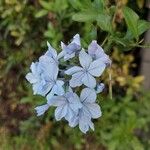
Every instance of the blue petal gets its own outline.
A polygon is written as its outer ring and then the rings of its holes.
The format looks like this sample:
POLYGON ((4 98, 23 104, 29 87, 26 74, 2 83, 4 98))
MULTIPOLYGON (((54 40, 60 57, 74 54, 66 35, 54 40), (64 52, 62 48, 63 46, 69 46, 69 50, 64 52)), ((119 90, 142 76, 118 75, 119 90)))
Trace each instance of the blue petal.
POLYGON ((57 57, 57 53, 55 49, 51 46, 49 42, 47 41, 48 50, 45 55, 46 55, 52 58, 56 58, 57 57))
POLYGON ((89 73, 93 75, 94 76, 98 77, 102 74, 105 69, 106 65, 100 60, 102 59, 98 59, 94 61, 90 64, 89 70, 88 68, 89 73))
POLYGON ((37 116, 41 116, 42 115, 48 110, 49 106, 48 104, 44 104, 46 105, 42 105, 35 108, 36 112, 37 112, 37 116))
POLYGON ((89 46, 88 49, 88 53, 95 59, 101 58, 101 62, 102 60, 104 64, 105 62, 106 65, 110 65, 111 63, 111 59, 110 61, 108 54, 107 56, 101 46, 100 47, 97 43, 97 41, 93 40, 89 46))
POLYGON ((64 72, 66 73, 64 74, 71 75, 75 73, 79 72, 83 70, 83 68, 77 66, 73 66, 75 67, 72 67, 64 72))
POLYGON ((65 118, 65 116, 67 113, 68 109, 67 105, 63 105, 58 107, 55 109, 55 119, 58 121, 62 119, 64 116, 65 118))
POLYGON ((38 80, 32 73, 28 73, 26 76, 26 79, 32 84, 38 82, 38 80))
POLYGON ((68 46, 66 45, 65 45, 61 40, 61 47, 64 52, 65 52, 64 49, 68 46))
POLYGON ((65 119, 69 122, 74 118, 75 114, 73 110, 72 109, 68 107, 67 114, 65 115, 65 119))
POLYGON ((86 69, 89 67, 92 61, 92 57, 89 55, 83 50, 81 52, 80 50, 79 56, 79 60, 82 67, 86 69))
POLYGON ((33 90, 34 90, 36 94, 40 94, 40 95, 44 96, 50 91, 53 86, 53 81, 52 83, 50 82, 46 82, 45 80, 41 80, 40 82, 33 84, 33 90))
POLYGON ((74 116, 74 118, 73 116, 71 120, 69 120, 69 125, 70 127, 74 127, 78 125, 79 121, 79 116, 74 116))
POLYGON ((84 102, 85 103, 92 103, 96 101, 96 93, 94 89, 86 88, 84 88, 81 92, 80 98, 82 103, 84 102))
POLYGON ((35 64, 33 61, 30 67, 30 68, 33 74, 38 74, 39 72, 38 73, 38 68, 39 62, 35 62, 35 64))
POLYGON ((73 39, 72 43, 74 43, 80 46, 81 46, 80 40, 80 36, 81 35, 77 34, 73 37, 73 39))
POLYGON ((94 103, 87 103, 85 104, 84 104, 91 114, 91 117, 95 119, 101 117, 102 113, 101 112, 100 106, 98 104, 94 103))
POLYGON ((80 72, 73 74, 71 80, 69 82, 70 86, 73 87, 81 86, 82 84, 82 80, 81 82, 83 75, 84 77, 84 73, 83 72, 80 72))
POLYGON ((77 94, 73 93, 73 95, 69 97, 67 98, 69 99, 67 99, 69 103, 69 107, 77 114, 79 109, 83 106, 82 105, 77 94))
POLYGON ((54 62, 50 57, 46 56, 41 56, 39 60, 40 60, 40 67, 42 68, 43 72, 44 75, 47 76, 48 76, 48 78, 56 80, 58 73, 58 64, 57 66, 55 62, 54 64, 54 62))
POLYGON ((94 130, 94 125, 91 120, 91 118, 87 116, 85 116, 81 114, 81 115, 79 119, 79 129, 84 133, 86 133, 89 129, 90 128, 94 130))
POLYGON ((75 52, 71 54, 65 54, 64 59, 64 61, 66 61, 74 57, 75 57, 75 52))
POLYGON ((58 57, 56 58, 60 59, 65 56, 65 51, 61 51, 58 55, 58 57))
POLYGON ((105 87, 106 86, 102 83, 101 83, 97 85, 96 89, 96 93, 101 93, 105 87))
POLYGON ((54 93, 55 94, 59 95, 63 95, 64 94, 64 90, 62 86, 63 86, 64 82, 60 80, 57 80, 55 85, 54 85, 52 89, 54 93))
POLYGON ((85 73, 83 78, 82 79, 82 83, 88 87, 93 88, 96 86, 96 81, 94 77, 88 73, 85 73))
POLYGON ((47 96, 46 99, 47 97, 47 102, 49 106, 56 106, 56 107, 65 105, 66 103, 66 98, 62 96, 56 96, 50 97, 48 94, 47 96))
POLYGON ((101 57, 99 56, 103 56, 104 52, 102 48, 97 44, 97 41, 93 40, 88 47, 88 53, 92 56, 96 57, 96 60, 98 56, 101 57))
POLYGON ((80 49, 80 46, 74 43, 70 43, 64 50, 66 51, 66 53, 70 55, 80 49))

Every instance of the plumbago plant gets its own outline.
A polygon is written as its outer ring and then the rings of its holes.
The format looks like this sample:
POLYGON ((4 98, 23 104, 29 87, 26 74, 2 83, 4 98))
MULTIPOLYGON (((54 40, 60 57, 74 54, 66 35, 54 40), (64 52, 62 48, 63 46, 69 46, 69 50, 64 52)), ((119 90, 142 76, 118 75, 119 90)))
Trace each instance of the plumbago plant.
POLYGON ((101 117, 102 113, 100 107, 96 102, 96 98, 98 93, 102 92, 104 88, 104 84, 99 82, 98 79, 102 74, 107 66, 111 65, 111 61, 108 55, 106 55, 101 47, 97 43, 94 39, 89 46, 87 51, 81 47, 80 38, 79 34, 76 34, 73 38, 72 42, 67 45, 61 42, 61 46, 62 50, 58 55, 56 51, 47 41, 48 48, 47 52, 39 58, 39 61, 31 64, 31 72, 26 75, 26 79, 32 84, 34 94, 38 94, 46 97, 47 103, 43 105, 35 107, 38 116, 42 115, 52 106, 56 107, 55 112, 55 119, 58 121, 64 118, 64 119, 68 121, 69 126, 74 127, 78 125, 81 131, 85 134, 90 128, 94 131, 94 125, 91 119, 95 119, 101 117), (72 61, 73 58, 76 61, 72 61))

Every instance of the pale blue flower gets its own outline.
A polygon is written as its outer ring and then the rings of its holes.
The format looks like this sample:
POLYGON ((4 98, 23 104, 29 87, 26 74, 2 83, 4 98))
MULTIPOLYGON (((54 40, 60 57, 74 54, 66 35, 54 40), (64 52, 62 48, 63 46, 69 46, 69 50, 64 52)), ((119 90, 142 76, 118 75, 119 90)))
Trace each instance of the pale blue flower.
POLYGON ((30 67, 31 72, 26 75, 26 79, 32 84, 33 88, 34 95, 35 94, 42 94, 43 95, 42 91, 44 91, 42 89, 45 84, 45 80, 43 79, 41 75, 42 71, 40 66, 39 63, 40 62, 35 62, 37 63, 32 63, 30 67))
POLYGON ((94 88, 96 85, 96 79, 93 77, 99 77, 103 72, 106 66, 101 59, 98 59, 93 61, 91 56, 87 54, 83 49, 81 52, 80 50, 79 56, 79 60, 82 67, 76 66, 75 66, 71 68, 64 72, 68 75, 72 75, 72 77, 70 81, 70 86, 73 87, 81 86, 83 84, 87 86, 87 87, 94 88))
POLYGON ((64 57, 64 59, 65 61, 70 59, 74 57, 77 52, 79 52, 79 51, 81 48, 80 38, 79 34, 76 34, 73 38, 72 42, 70 44, 66 45, 62 42, 61 43, 62 52, 58 55, 59 59, 60 57, 64 57))
POLYGON ((96 92, 97 94, 102 92, 104 90, 105 86, 103 83, 99 83, 101 84, 97 84, 96 88, 96 92))
POLYGON ((101 46, 100 47, 97 43, 97 41, 93 40, 89 46, 88 47, 88 51, 89 55, 91 55, 93 59, 101 59, 101 61, 103 61, 106 65, 110 65, 111 63, 111 61, 108 55, 107 56, 101 46))
POLYGON ((41 58, 40 56, 39 62, 31 64, 31 73, 29 73, 26 75, 26 79, 33 85, 33 88, 34 94, 39 94, 43 96, 44 96, 49 93, 49 95, 53 96, 54 94, 61 95, 64 93, 63 86, 64 82, 60 80, 57 80, 58 72, 58 67, 53 63, 51 63, 51 60, 49 56, 42 56, 41 58))
POLYGON ((35 108, 37 115, 37 116, 41 116, 42 115, 48 110, 49 106, 48 104, 43 104, 45 105, 38 106, 35 108))
POLYGON ((86 88, 81 91, 80 100, 82 104, 82 106, 79 110, 78 116, 77 114, 76 117, 72 118, 69 122, 69 125, 72 127, 74 127, 79 124, 79 127, 82 132, 85 133, 91 128, 93 131, 94 129, 94 125, 91 120, 92 118, 95 119, 101 117, 102 113, 101 112, 100 106, 95 102, 96 100, 96 94, 94 90, 95 89, 92 89, 86 88))
MULTIPOLYGON (((45 55, 43 55, 43 56, 48 56, 49 57, 49 60, 51 64, 54 63, 57 66, 58 65, 58 60, 59 58, 58 58, 57 51, 50 45, 50 43, 47 41, 47 46, 48 46, 48 49, 47 52, 45 53, 45 55)), ((42 57, 42 56, 41 57, 42 57)))
POLYGON ((53 96, 52 98, 47 96, 48 103, 47 101, 47 103, 51 106, 56 106, 57 108, 55 110, 55 117, 57 121, 62 120, 60 119, 65 118, 67 120, 71 120, 74 116, 78 114, 79 108, 83 107, 82 106, 80 100, 79 102, 79 97, 75 93, 68 91, 70 92, 66 92, 64 95, 60 96, 53 96))

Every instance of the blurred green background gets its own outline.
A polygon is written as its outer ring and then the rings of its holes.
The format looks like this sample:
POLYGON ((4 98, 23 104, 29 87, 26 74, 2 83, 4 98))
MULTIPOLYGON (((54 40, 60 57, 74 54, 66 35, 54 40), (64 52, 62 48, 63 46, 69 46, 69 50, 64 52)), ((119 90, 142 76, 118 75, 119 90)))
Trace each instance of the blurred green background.
POLYGON ((140 67, 139 63, 140 57, 140 48, 145 47, 150 47, 146 44, 143 45, 144 37, 144 32, 150 28, 150 23, 146 20, 148 13, 148 8, 145 7, 146 0, 0 0, 0 150, 91 150, 150 150, 150 93, 143 90, 142 85, 145 76, 139 75, 140 67), (110 56, 113 62, 111 71, 112 73, 113 99, 109 99, 109 85, 108 74, 111 69, 107 69, 102 77, 102 81, 106 84, 106 88, 104 92, 98 96, 98 101, 101 106, 103 114, 100 119, 94 120, 95 126, 95 132, 91 131, 85 135, 80 132, 78 128, 70 128, 65 121, 56 122, 53 115, 53 109, 49 109, 47 113, 41 117, 37 117, 34 111, 34 107, 43 103, 47 100, 40 96, 33 96, 31 85, 25 79, 25 74, 29 71, 29 67, 32 61, 36 61, 40 55, 44 54, 47 48, 45 43, 48 41, 60 52, 60 41, 63 40, 65 42, 69 41, 76 33, 80 33, 82 40, 82 44, 87 48, 88 44, 95 38, 98 42, 110 56))

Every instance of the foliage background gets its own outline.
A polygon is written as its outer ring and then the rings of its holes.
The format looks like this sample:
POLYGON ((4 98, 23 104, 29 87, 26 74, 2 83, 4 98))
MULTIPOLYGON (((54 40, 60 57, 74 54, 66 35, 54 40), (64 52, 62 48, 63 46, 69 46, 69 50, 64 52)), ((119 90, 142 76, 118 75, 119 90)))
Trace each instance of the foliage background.
POLYGON ((44 150, 53 149, 72 150, 77 149, 96 150, 148 150, 150 147, 150 112, 149 105, 150 94, 142 91, 141 84, 144 78, 138 75, 139 64, 136 62, 139 58, 139 48, 148 46, 146 45, 142 46, 143 38, 143 33, 150 28, 150 24, 144 20, 148 11, 144 6, 145 0, 92 0, 39 0, 1 0, 0 3, 0 107, 0 149, 5 150, 32 150, 37 149, 44 150), (111 57, 113 62, 111 71, 112 73, 113 99, 109 99, 108 92, 109 86, 108 76, 109 68, 102 77, 103 82, 107 85, 104 93, 97 97, 102 109, 103 115, 100 119, 94 121, 96 130, 85 135, 82 134, 77 128, 73 129, 69 127, 65 121, 55 122, 53 115, 53 110, 51 109, 43 116, 39 118, 35 116, 34 107, 43 103, 44 99, 39 96, 33 96, 31 87, 25 79, 25 74, 29 71, 29 67, 32 61, 36 61, 38 57, 46 51, 46 41, 48 41, 56 48, 60 51, 60 40, 67 41, 78 32, 82 38, 82 44, 86 47, 93 39, 97 39, 99 43, 111 57))

